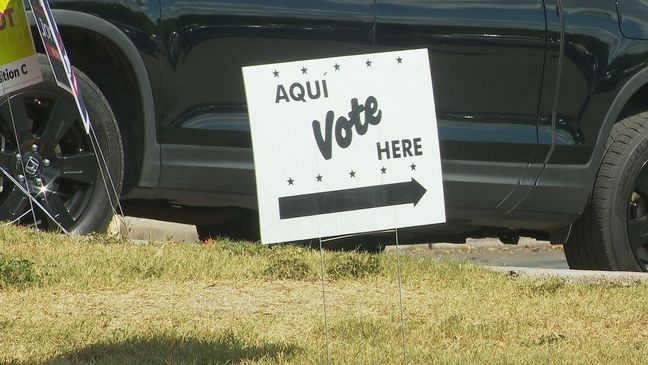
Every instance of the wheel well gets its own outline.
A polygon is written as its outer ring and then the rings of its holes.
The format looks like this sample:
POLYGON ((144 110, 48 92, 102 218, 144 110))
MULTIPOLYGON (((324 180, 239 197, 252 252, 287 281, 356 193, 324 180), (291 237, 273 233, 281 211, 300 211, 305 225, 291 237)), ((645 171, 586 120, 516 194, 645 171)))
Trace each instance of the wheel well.
POLYGON ((631 98, 627 101, 617 119, 617 122, 629 117, 648 111, 648 83, 635 92, 631 98))
MULTIPOLYGON (((61 27, 60 31, 72 64, 86 74, 99 88, 109 102, 118 123, 124 149, 124 181, 123 194, 127 192, 136 185, 141 169, 141 163, 143 156, 143 118, 143 108, 139 90, 134 71, 123 52, 113 43, 105 37, 99 34, 88 30, 71 27, 61 27)), ((36 40, 37 51, 44 53, 41 42, 36 40)))

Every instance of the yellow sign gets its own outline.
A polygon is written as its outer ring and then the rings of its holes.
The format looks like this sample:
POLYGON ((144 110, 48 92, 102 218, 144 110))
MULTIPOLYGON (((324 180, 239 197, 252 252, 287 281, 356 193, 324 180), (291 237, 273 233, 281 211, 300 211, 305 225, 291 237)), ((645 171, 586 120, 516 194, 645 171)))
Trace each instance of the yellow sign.
POLYGON ((42 77, 39 64, 37 59, 33 40, 24 5, 23 0, 0 0, 0 95, 28 86, 41 81, 42 77))
POLYGON ((9 2, 9 0, 0 0, 0 11, 4 11, 5 7, 6 9, 9 2))
POLYGON ((23 0, 0 0, 0 65, 8 64, 35 54, 34 45, 26 15, 23 0))

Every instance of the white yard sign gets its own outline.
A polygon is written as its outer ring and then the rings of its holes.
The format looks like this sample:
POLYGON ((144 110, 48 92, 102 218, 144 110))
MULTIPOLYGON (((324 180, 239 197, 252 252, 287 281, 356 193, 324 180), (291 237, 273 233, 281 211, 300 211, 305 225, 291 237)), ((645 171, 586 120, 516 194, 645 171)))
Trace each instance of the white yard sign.
POLYGON ((243 69, 251 124, 259 206, 262 242, 273 243, 440 223, 446 221, 434 97, 427 49, 423 49, 247 67, 243 69))

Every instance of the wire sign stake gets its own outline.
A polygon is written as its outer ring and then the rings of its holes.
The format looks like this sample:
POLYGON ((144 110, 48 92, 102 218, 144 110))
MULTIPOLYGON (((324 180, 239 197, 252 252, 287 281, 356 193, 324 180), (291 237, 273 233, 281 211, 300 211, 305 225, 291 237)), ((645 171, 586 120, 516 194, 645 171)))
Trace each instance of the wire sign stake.
POLYGON ((318 240, 319 244, 320 258, 320 268, 321 282, 322 296, 323 322, 324 326, 325 348, 325 352, 326 356, 327 364, 331 364, 330 345, 329 327, 328 320, 328 312, 326 295, 325 274, 325 257, 323 245, 321 237, 318 240))
POLYGON ((399 235, 398 228, 395 228, 394 232, 395 236, 395 240, 397 255, 396 253, 397 261, 397 274, 399 294, 400 316, 401 332, 403 352, 403 363, 406 364, 408 363, 407 358, 406 333, 406 325, 404 305, 403 298, 403 285, 402 280, 401 259, 401 255, 399 235))
MULTIPOLYGON (((426 49, 419 49, 247 67, 243 69, 251 126, 257 185, 262 242, 268 244, 320 237, 330 237, 395 229, 397 243, 398 228, 435 224, 445 222, 445 212, 437 125, 429 57, 426 49)), ((398 257, 399 288, 400 284, 400 257, 398 257)), ((402 322, 403 342, 405 326, 402 322)))

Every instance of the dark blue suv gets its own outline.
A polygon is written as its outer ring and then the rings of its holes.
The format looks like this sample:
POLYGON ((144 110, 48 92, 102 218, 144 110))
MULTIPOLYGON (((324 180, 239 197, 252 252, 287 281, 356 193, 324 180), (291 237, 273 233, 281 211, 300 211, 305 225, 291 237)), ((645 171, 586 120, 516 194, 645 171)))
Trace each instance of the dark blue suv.
MULTIPOLYGON (((403 230, 403 239, 410 242, 461 242, 470 237, 498 237, 511 244, 521 235, 563 244, 571 268, 648 271, 648 45, 648 7, 644 1, 634 0, 214 0, 119 1, 115 0, 51 0, 73 65, 78 69, 81 88, 127 214, 197 225, 202 238, 223 233, 253 240, 258 234, 253 160, 241 66, 401 49, 428 48, 434 80, 448 220, 447 224, 403 230)), ((100 180, 88 139, 81 133, 68 96, 47 81, 12 95, 0 105, 0 162, 18 178, 50 184, 44 204, 55 213, 54 217, 25 215, 29 202, 4 178, 0 202, 0 219, 14 221, 40 220, 42 225, 53 227, 55 221, 80 233, 104 230, 110 217, 109 198, 102 188, 95 188, 100 180), (15 134, 8 121, 8 103, 27 126, 15 134), (39 160, 39 169, 28 177, 18 171, 31 155, 39 160)))

